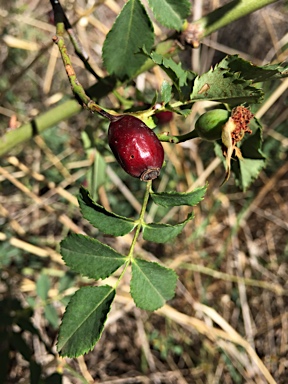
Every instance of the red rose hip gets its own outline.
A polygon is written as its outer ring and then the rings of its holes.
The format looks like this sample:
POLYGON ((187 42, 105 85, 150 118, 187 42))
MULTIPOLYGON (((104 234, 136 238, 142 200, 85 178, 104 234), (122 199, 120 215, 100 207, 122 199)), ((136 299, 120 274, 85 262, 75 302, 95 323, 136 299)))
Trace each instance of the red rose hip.
POLYGON ((164 111, 156 112, 155 115, 157 122, 158 125, 163 125, 169 123, 173 118, 173 112, 166 110, 168 111, 164 111))
POLYGON ((146 126, 140 119, 130 115, 124 115, 111 122, 108 131, 108 139, 109 145, 115 157, 124 170, 130 175, 134 177, 139 178, 143 181, 153 180, 159 176, 161 167, 162 167, 164 158, 164 151, 161 143, 153 131, 146 126))

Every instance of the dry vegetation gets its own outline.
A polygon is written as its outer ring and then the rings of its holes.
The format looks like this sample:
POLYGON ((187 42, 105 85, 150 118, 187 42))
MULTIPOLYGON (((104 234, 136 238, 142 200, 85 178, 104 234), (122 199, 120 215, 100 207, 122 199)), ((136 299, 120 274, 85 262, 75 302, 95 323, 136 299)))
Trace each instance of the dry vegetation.
MULTIPOLYGON (((269 83, 266 87, 266 99, 256 114, 264 125, 264 149, 268 156, 268 165, 245 194, 237 188, 232 177, 227 185, 219 189, 219 181, 223 179, 224 169, 214 154, 213 145, 194 140, 181 146, 165 145, 167 166, 157 186, 161 190, 186 190, 209 183, 207 197, 195 210, 195 220, 186 226, 184 233, 172 244, 157 246, 143 242, 138 244, 137 252, 142 257, 159 260, 177 271, 179 282, 175 298, 154 314, 136 309, 130 297, 128 280, 122 281, 102 337, 92 352, 78 359, 60 359, 56 353, 55 344, 59 322, 69 296, 80 286, 87 284, 87 280, 68 272, 59 255, 59 242, 70 231, 102 237, 80 216, 75 196, 81 183, 89 183, 87 174, 94 157, 83 149, 82 134, 87 127, 101 126, 99 137, 105 143, 106 123, 84 111, 16 148, 0 160, 0 253, 1 271, 0 300, 18 299, 23 307, 34 306, 33 323, 40 333, 42 340, 26 330, 23 336, 32 351, 33 359, 42 366, 43 378, 56 372, 64 374, 63 383, 252 383, 273 383, 284 384, 288 382, 288 322, 287 301, 288 213, 287 196, 288 192, 287 125, 288 80, 269 83), (48 276, 48 299, 42 300, 43 276, 48 276), (51 303, 57 314, 46 309, 51 303), (47 351, 44 342, 53 349, 47 351)), ((55 46, 50 42, 55 29, 48 21, 49 2, 16 0, 6 3, 0 11, 2 42, 0 46, 1 134, 10 129, 15 129, 36 115, 51 108, 61 100, 71 97, 71 91, 55 46)), ((205 71, 225 53, 237 53, 257 64, 286 59, 288 45, 287 6, 280 2, 230 26, 207 39, 199 51, 186 50, 183 60, 197 71, 205 71)), ((70 0, 63 2, 72 21, 87 13, 77 25, 76 30, 90 56, 92 66, 99 75, 105 75, 100 56, 104 39, 124 1, 100 1, 90 13, 95 1, 70 0)), ((109 151, 104 148, 104 155, 109 166, 107 180, 99 192, 100 204, 132 217, 139 209, 144 188, 141 184, 120 172, 109 151)), ((5 383, 30 383, 29 365, 17 348, 10 348, 9 369, 5 383)), ((158 68, 138 77, 136 84, 140 90, 152 91, 160 86, 164 75, 158 68)), ((168 129, 174 133, 187 130, 197 115, 203 112, 207 104, 199 103, 193 106, 191 114, 185 122, 177 116, 168 129)), ((187 217, 185 209, 161 212, 151 205, 149 215, 169 222, 187 217)), ((72 55, 76 71, 85 88, 95 82, 85 71, 79 59, 72 55)), ((122 238, 103 237, 103 241, 124 252, 132 239, 128 235, 122 238)), ((115 95, 111 94, 101 104, 117 109, 119 104, 115 95)), ((134 86, 117 90, 125 97, 134 95, 134 86)), ((206 12, 219 2, 206 2, 201 12, 206 12)), ((8 336, 0 330, 0 352, 8 336)), ((156 27, 157 36, 162 39, 164 32, 156 27)))

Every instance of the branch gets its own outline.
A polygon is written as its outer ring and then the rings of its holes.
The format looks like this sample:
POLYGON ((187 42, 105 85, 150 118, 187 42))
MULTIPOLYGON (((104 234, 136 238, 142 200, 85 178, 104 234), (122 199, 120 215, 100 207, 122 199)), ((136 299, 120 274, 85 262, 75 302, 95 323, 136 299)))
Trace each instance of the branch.
MULTIPOLYGON (((259 0, 255 1, 249 0, 235 0, 207 15, 199 20, 187 25, 183 33, 184 39, 191 44, 195 45, 199 44, 199 40, 218 30, 229 23, 272 3, 278 0, 259 0), (191 34, 194 29, 195 35, 191 34), (191 25, 194 28, 191 32, 191 25)), ((75 100, 69 100, 54 108, 40 115, 29 123, 23 125, 15 131, 9 131, 0 138, 0 156, 4 155, 19 144, 23 143, 35 135, 41 132, 78 113, 82 109, 75 100)), ((86 92, 90 97, 97 96, 97 91, 103 97, 115 89, 124 84, 119 84, 110 75, 105 78, 100 79, 98 83, 91 87, 86 92), (104 83, 104 90, 100 88, 104 83)), ((175 48, 174 41, 170 40, 158 44, 156 51, 162 54, 166 54, 171 57, 178 53, 179 49, 175 48)), ((147 59, 145 63, 133 77, 133 78, 150 69, 155 65, 151 59, 147 59)), ((162 141, 169 141, 169 136, 166 135, 167 140, 162 141)), ((29 67, 34 63, 34 60, 29 67)))
POLYGON ((71 117, 80 112, 82 108, 77 101, 74 99, 65 102, 51 109, 47 112, 41 114, 29 122, 14 130, 11 130, 1 137, 0 142, 0 156, 4 155, 7 153, 19 144, 21 144, 47 129, 52 127, 56 125, 60 122, 71 117))
POLYGON ((277 1, 278 0, 234 0, 230 2, 212 12, 198 20, 191 23, 184 24, 184 30, 182 34, 182 39, 196 48, 200 45, 200 41, 204 38, 223 27, 237 20, 262 8, 277 1))
MULTIPOLYGON (((23 143, 38 134, 79 113, 83 109, 75 99, 66 101, 48 111, 41 114, 28 123, 25 124, 15 130, 6 132, 0 139, 0 157, 10 152, 16 146, 23 143)), ((115 78, 111 76, 107 76, 99 81, 88 89, 86 90, 86 94, 94 98, 99 99, 104 97, 118 87, 124 84, 117 82, 115 78)), ((170 56, 178 52, 175 48, 175 41, 169 40, 158 44, 156 51, 162 54, 166 54, 170 56)), ((156 64, 150 59, 148 59, 137 73, 136 76, 151 69, 156 64)))
POLYGON ((84 64, 85 68, 97 79, 99 79, 99 77, 93 69, 88 61, 89 57, 81 43, 78 38, 69 20, 60 3, 60 1, 56 0, 50 0, 53 9, 54 15, 54 21, 56 26, 63 22, 66 31, 74 48, 75 53, 80 59, 84 64))

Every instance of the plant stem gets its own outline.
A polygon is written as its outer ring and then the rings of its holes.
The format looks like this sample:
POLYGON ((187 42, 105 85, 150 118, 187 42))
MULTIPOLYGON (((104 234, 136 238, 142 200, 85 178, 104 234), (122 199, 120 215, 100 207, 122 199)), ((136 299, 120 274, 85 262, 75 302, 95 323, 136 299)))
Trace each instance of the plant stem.
POLYGON ((199 137, 198 132, 197 134, 196 130, 192 130, 194 131, 191 131, 186 134, 182 135, 178 135, 174 136, 165 134, 157 134, 158 139, 163 142, 169 142, 175 144, 177 144, 183 142, 199 137))
POLYGON ((119 115, 115 116, 109 113, 102 108, 88 97, 84 89, 78 80, 70 59, 65 43, 63 36, 64 30, 64 23, 57 23, 57 36, 52 39, 57 45, 59 49, 66 72, 71 85, 72 90, 76 98, 83 106, 83 107, 87 108, 92 112, 96 112, 104 117, 109 119, 111 121, 117 120, 118 116, 119 115))
POLYGON ((223 27, 239 19, 264 7, 277 1, 277 0, 234 0, 219 8, 205 16, 191 23, 184 26, 184 30, 183 35, 187 42, 190 43, 196 47, 200 45, 200 40, 223 27))
MULTIPOLYGON (((64 36, 65 30, 69 31, 69 35, 76 52, 81 52, 81 48, 75 34, 74 33, 71 25, 59 1, 50 0, 53 8, 56 26, 56 34, 57 36, 53 38, 54 43, 58 46, 65 69, 73 92, 76 98, 83 106, 89 109, 93 112, 96 112, 106 118, 112 121, 116 120, 117 118, 104 110, 87 96, 84 89, 78 80, 65 44, 64 36)), ((89 58, 86 58, 81 54, 81 58, 85 61, 89 58)))
POLYGON ((74 99, 63 103, 36 117, 28 123, 27 123, 16 129, 8 131, 5 135, 3 135, 0 141, 0 156, 4 155, 18 145, 30 139, 36 135, 41 133, 47 129, 52 127, 56 125, 63 120, 63 115, 67 119, 71 117, 80 112, 82 108, 77 101, 74 99))
POLYGON ((140 231, 144 222, 144 219, 147 206, 149 198, 150 190, 151 190, 152 180, 151 180, 147 182, 146 189, 141 210, 138 221, 138 225, 137 225, 136 229, 129 251, 128 256, 127 256, 130 261, 132 260, 133 256, 134 249, 137 241, 137 239, 140 233, 140 231))
POLYGON ((148 201, 149 200, 150 192, 152 184, 152 180, 151 180, 147 182, 146 187, 145 196, 144 194, 143 202, 138 221, 135 233, 134 234, 127 258, 127 260, 123 269, 114 287, 115 291, 116 290, 118 286, 128 267, 133 259, 134 249, 143 224, 145 220, 144 219, 148 201))

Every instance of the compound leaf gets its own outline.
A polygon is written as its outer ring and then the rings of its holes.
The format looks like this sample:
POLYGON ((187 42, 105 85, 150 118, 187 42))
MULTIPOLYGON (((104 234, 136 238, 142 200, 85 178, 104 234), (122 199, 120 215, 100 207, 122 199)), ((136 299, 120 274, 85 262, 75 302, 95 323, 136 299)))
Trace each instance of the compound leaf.
POLYGON ((160 223, 154 223, 144 224, 143 227, 143 236, 144 240, 150 241, 158 243, 164 243, 170 241, 180 234, 185 226, 188 222, 188 221, 192 220, 194 216, 193 213, 190 213, 185 221, 182 222, 175 225, 164 224, 160 223))
POLYGON ((151 192, 151 196, 154 202, 159 205, 166 207, 170 207, 183 205, 194 206, 198 204, 203 199, 207 189, 207 186, 197 188, 190 192, 185 193, 171 192, 165 192, 157 193, 151 192))
POLYGON ((139 53, 139 49, 144 46, 149 50, 151 49, 154 41, 154 36, 152 23, 147 14, 145 9, 139 0, 128 0, 106 37, 103 47, 103 60, 106 68, 110 74, 114 74, 119 78, 123 80, 127 77, 132 77, 145 61, 146 60, 145 56, 139 53))
POLYGON ((112 287, 105 285, 107 286, 93 287, 81 287, 72 297, 65 311, 60 328, 57 345, 57 349, 61 356, 66 356, 71 358, 79 356, 91 350, 99 339, 102 333, 106 319, 111 307, 112 302, 115 296, 115 291, 112 287))
POLYGON ((132 277, 130 286, 131 290, 131 294, 137 306, 143 309, 153 311, 164 305, 166 301, 174 297, 177 278, 177 274, 171 269, 162 266, 157 263, 138 259, 134 259, 132 263, 132 277))
POLYGON ((99 278, 104 279, 116 271, 125 262, 126 258, 122 255, 110 247, 102 243, 95 239, 79 234, 71 234, 61 242, 61 255, 66 264, 73 270, 80 273, 85 276, 98 280, 99 278))
POLYGON ((112 212, 107 211, 104 207, 94 202, 91 197, 88 191, 84 187, 80 187, 80 193, 78 199, 80 207, 83 217, 89 221, 93 226, 101 231, 106 234, 114 236, 122 236, 130 232, 135 228, 135 224, 133 220, 118 215, 112 212))
POLYGON ((191 5, 190 1, 186 0, 148 0, 149 5, 152 10, 155 17, 159 23, 168 28, 173 29, 180 31, 182 28, 184 19, 188 17, 190 13, 190 9, 191 5))

